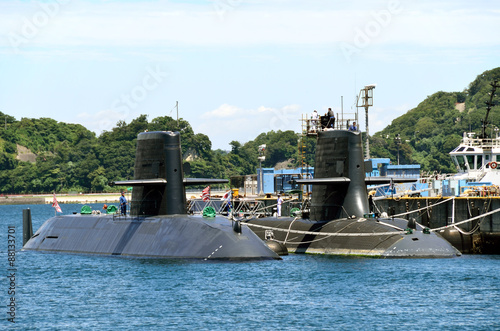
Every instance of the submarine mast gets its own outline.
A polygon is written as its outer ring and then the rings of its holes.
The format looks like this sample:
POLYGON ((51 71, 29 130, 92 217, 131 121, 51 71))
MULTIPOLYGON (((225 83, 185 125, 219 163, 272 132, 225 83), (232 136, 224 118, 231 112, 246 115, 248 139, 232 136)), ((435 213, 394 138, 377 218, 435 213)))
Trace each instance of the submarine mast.
POLYGON ((366 139, 365 152, 366 154, 365 159, 370 159, 369 142, 369 130, 368 111, 369 107, 373 105, 373 90, 376 86, 376 84, 365 85, 367 86, 360 90, 360 93, 357 99, 357 108, 365 108, 365 113, 366 135, 366 139))

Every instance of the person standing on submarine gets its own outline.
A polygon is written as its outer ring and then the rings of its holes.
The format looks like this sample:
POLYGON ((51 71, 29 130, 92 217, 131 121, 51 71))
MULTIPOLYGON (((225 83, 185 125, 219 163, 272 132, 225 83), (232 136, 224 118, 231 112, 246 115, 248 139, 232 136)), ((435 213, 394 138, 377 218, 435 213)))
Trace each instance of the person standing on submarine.
POLYGON ((122 191, 120 199, 119 199, 121 211, 121 214, 125 216, 126 214, 126 209, 127 201, 125 197, 125 192, 122 191))

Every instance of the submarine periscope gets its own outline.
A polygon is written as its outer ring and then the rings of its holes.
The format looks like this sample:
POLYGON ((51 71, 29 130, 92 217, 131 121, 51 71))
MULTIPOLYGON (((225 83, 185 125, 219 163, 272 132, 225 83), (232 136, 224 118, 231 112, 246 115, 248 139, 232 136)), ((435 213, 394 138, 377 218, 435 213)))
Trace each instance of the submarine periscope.
POLYGON ((138 135, 133 180, 113 182, 117 185, 133 186, 130 216, 118 215, 89 215, 79 214, 56 216, 48 219, 24 245, 23 251, 35 251, 147 258, 163 258, 243 260, 280 259, 246 224, 237 224, 221 216, 208 217, 187 214, 185 190, 186 185, 227 182, 228 180, 183 178, 183 172, 179 132, 158 131, 154 132, 143 132, 138 135))

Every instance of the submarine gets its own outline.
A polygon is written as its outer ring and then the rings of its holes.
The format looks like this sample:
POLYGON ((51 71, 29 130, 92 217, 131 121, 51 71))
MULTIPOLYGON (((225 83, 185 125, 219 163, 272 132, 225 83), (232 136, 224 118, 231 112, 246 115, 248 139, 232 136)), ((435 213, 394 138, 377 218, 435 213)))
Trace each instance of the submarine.
POLYGON ((281 259, 246 225, 236 220, 229 220, 221 216, 207 217, 200 215, 187 215, 185 185, 222 183, 228 180, 184 178, 180 142, 180 133, 168 131, 142 132, 138 135, 133 180, 113 182, 114 185, 133 186, 130 215, 93 215, 79 214, 56 216, 47 220, 23 246, 23 251, 33 251, 147 258, 172 258, 214 260, 244 260, 281 259))
POLYGON ((365 178, 367 165, 363 158, 362 144, 360 131, 336 130, 318 131, 315 159, 315 177, 311 179, 300 179, 295 181, 299 184, 312 185, 312 196, 309 210, 303 210, 300 216, 251 218, 244 220, 260 238, 278 242, 284 249, 291 253, 301 253, 339 255, 350 255, 380 257, 404 257, 432 258, 461 256, 460 252, 438 234, 410 219, 397 218, 372 212, 367 190, 367 185, 386 183, 391 182, 390 178, 365 178))

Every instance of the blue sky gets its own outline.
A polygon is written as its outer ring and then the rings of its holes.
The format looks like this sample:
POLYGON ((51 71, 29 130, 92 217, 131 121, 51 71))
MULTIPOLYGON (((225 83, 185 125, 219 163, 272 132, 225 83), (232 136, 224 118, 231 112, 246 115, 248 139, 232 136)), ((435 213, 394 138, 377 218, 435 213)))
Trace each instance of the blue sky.
MULTIPOLYGON (((370 134, 379 131, 433 93, 439 91, 462 91, 479 73, 500 66, 500 3, 496 1, 408 1, 404 0, 298 1, 293 0, 133 1, 94 1, 72 0, 22 1, 1 0, 0 8, 0 110, 19 119, 46 117, 70 123, 80 123, 98 134, 113 127, 120 119, 128 123, 141 114, 147 114, 149 120, 159 116, 176 116, 175 103, 179 101, 179 116, 189 121, 197 133, 207 134, 216 148, 229 149, 229 142, 235 139, 243 143, 268 130, 300 130, 299 118, 315 109, 324 114, 329 106, 340 113, 342 96, 344 112, 355 112, 355 97, 364 85, 375 83, 374 105, 370 110, 370 134)), ((364 131, 364 113, 360 111, 360 124, 364 131)))

